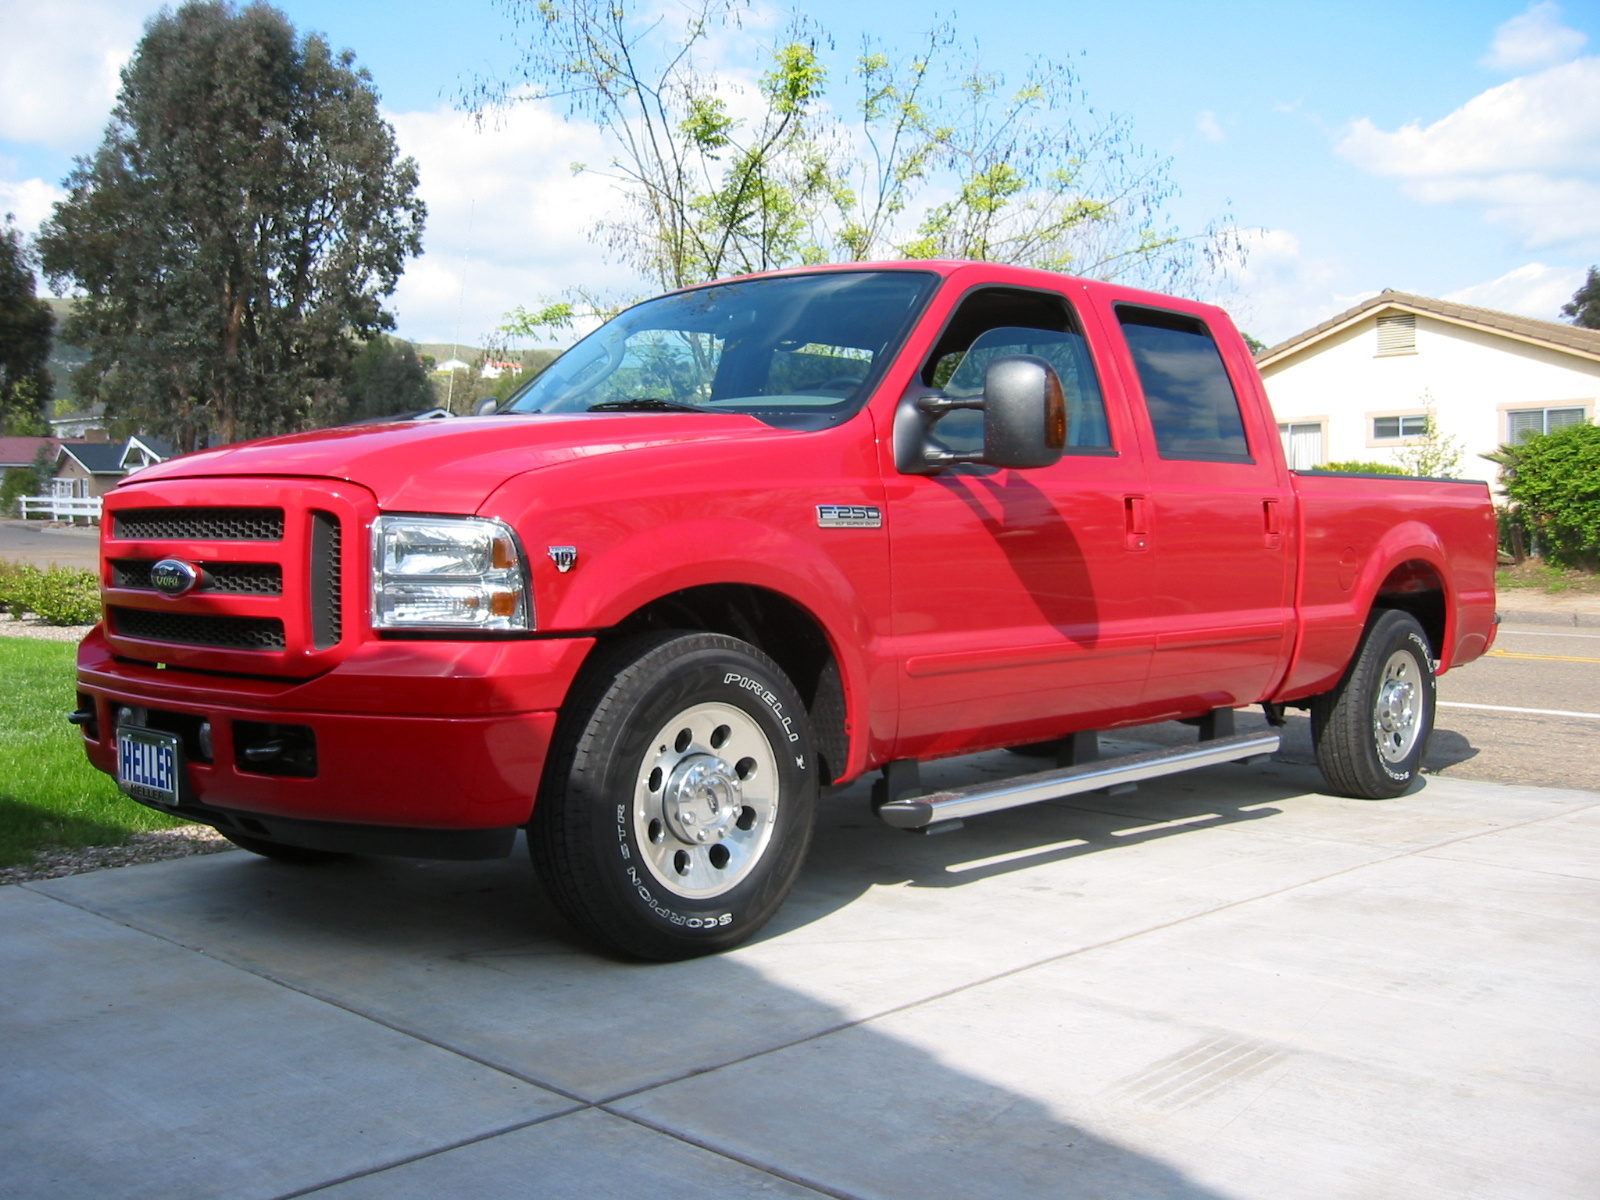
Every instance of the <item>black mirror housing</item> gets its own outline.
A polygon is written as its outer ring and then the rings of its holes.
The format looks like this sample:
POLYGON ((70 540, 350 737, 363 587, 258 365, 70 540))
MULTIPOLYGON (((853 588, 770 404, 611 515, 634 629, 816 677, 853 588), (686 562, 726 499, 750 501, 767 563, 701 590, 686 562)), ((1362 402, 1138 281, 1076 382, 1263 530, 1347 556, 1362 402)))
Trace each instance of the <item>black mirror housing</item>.
POLYGON ((903 397, 896 411, 893 440, 897 470, 904 474, 934 474, 958 463, 980 463, 997 467, 1021 469, 1054 465, 1062 456, 1067 442, 1068 420, 1063 390, 1057 374, 1047 361, 1036 356, 1014 355, 995 359, 986 370, 983 396, 954 400, 927 388, 915 387, 903 397), (980 409, 983 413, 984 448, 980 453, 954 454, 938 446, 931 437, 937 421, 956 409, 980 409))
POLYGON ((998 467, 1027 468, 1050 466, 1059 461, 1066 445, 1067 421, 1064 395, 1059 378, 1048 362, 1036 356, 1014 355, 995 359, 986 370, 983 403, 984 452, 982 462, 998 467))

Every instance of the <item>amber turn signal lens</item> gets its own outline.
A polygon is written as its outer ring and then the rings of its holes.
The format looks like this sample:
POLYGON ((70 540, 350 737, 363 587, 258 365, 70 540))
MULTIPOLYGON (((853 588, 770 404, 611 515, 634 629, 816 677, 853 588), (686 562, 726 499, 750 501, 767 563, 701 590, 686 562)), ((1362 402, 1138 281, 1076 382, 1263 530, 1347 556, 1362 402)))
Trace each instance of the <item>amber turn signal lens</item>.
POLYGON ((516 566, 517 562, 515 549, 508 538, 502 537, 496 537, 492 544, 492 564, 494 569, 501 570, 509 569, 516 566))
POLYGON ((507 617, 515 615, 517 606, 517 597, 515 593, 509 592, 497 592, 490 597, 490 611, 495 616, 507 617))
POLYGON ((1047 371, 1046 421, 1045 438, 1047 447, 1052 450, 1063 450, 1067 443, 1068 420, 1063 390, 1059 379, 1053 371, 1047 371))

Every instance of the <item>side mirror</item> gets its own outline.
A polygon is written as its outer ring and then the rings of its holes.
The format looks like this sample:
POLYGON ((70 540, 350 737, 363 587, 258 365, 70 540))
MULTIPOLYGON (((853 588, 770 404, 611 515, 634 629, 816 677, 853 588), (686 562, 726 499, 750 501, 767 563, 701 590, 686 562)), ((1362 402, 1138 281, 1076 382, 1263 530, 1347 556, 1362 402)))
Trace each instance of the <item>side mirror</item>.
POLYGON ((1025 354, 996 358, 986 369, 984 395, 966 399, 949 399, 929 389, 915 390, 902 399, 895 416, 894 445, 897 470, 906 474, 933 474, 958 463, 976 462, 998 467, 1021 469, 1049 466, 1059 461, 1066 446, 1068 422, 1063 388, 1053 368, 1043 359, 1025 354), (940 418, 957 409, 980 409, 983 413, 983 450, 975 453, 955 453, 938 446, 931 437, 940 418))
POLYGON ((490 396, 481 401, 474 409, 474 415, 479 416, 488 415, 496 411, 499 406, 500 402, 496 397, 490 396))

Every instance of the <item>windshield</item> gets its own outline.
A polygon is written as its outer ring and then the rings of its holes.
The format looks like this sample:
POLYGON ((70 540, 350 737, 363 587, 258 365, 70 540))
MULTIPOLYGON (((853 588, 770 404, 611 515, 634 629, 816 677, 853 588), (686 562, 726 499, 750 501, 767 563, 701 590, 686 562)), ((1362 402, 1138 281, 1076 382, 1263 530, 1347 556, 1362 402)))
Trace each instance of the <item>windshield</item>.
POLYGON ((781 427, 816 430, 851 416, 865 400, 936 283, 936 275, 919 271, 834 272, 741 281, 660 297, 631 308, 574 346, 502 408, 504 412, 543 413, 666 409, 749 414, 781 427))

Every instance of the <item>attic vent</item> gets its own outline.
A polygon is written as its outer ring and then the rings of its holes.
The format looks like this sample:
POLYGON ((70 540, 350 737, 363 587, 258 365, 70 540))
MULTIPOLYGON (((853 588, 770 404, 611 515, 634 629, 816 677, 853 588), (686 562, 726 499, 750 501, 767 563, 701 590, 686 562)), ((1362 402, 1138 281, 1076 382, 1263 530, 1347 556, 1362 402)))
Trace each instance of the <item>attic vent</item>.
POLYGON ((1407 354, 1416 352, 1416 317, 1411 312, 1378 317, 1377 323, 1377 355, 1407 354))

